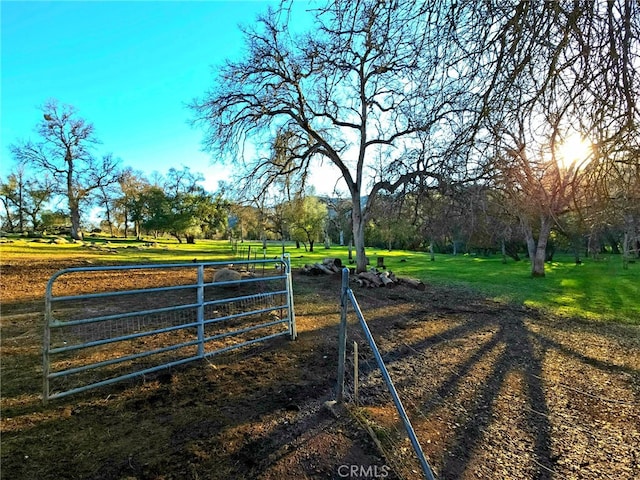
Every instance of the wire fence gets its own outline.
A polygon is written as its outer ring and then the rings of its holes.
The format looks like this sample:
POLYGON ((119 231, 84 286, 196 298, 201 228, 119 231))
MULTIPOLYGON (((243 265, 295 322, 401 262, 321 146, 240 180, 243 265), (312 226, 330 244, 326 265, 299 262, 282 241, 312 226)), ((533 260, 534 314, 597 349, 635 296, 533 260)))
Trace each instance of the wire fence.
MULTIPOLYGON (((430 480, 434 479, 433 473, 426 459, 416 435, 382 357, 356 299, 348 285, 349 281, 349 270, 344 268, 342 278, 341 303, 341 319, 339 339, 339 364, 337 394, 337 401, 344 401, 344 375, 346 355, 347 320, 349 307, 352 307, 366 340, 366 344, 373 355, 376 365, 386 387, 386 391, 391 397, 398 416, 407 435, 412 448, 416 459, 425 479, 430 480)), ((354 341, 353 374, 354 395, 358 392, 359 384, 359 364, 358 343, 354 341)), ((373 433, 372 437, 388 459, 395 464, 391 467, 398 472, 402 470, 395 457, 385 452, 385 447, 375 433, 367 423, 363 423, 369 431, 373 433)), ((388 436, 383 436, 388 438, 387 443, 393 444, 395 440, 400 441, 400 437, 393 438, 388 436)), ((393 449, 397 452, 404 452, 408 448, 403 447, 393 449)), ((406 465, 409 459, 405 459, 402 465, 406 465)), ((416 469, 411 471, 417 473, 416 469)))
MULTIPOLYGON (((482 320, 455 326, 435 321, 425 325, 420 340, 409 342, 405 331, 378 327, 384 320, 372 318, 376 327, 376 344, 435 478, 550 478, 554 479, 603 478, 630 479, 640 478, 640 403, 631 389, 624 397, 618 398, 552 378, 549 374, 551 367, 542 363, 555 352, 523 325, 520 319, 500 320, 487 315, 482 320), (631 420, 622 428, 615 415, 631 420), (605 407, 613 407, 610 414, 604 413, 605 407)), ((384 454, 386 461, 398 477, 408 479, 429 478, 423 470, 408 433, 376 361, 376 357, 355 313, 350 311, 345 321, 348 334, 344 341, 343 387, 338 386, 338 392, 384 454)), ((385 302, 362 290, 373 311, 385 302)), ((414 318, 396 312, 393 321, 410 325, 414 318)), ((622 371, 618 375, 622 383, 635 374, 622 371)))

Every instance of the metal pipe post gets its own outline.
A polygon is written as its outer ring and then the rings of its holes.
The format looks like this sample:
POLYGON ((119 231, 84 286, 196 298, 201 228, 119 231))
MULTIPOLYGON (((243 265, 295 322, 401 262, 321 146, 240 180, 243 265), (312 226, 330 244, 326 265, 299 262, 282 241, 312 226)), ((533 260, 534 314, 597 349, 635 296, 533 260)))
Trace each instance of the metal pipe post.
POLYGON ((374 355, 376 361, 396 407, 420 464, 426 479, 429 480, 435 480, 434 475, 426 459, 410 421, 395 387, 366 321, 352 291, 348 291, 350 299, 361 326, 374 355))
POLYGON ((349 281, 349 270, 345 267, 342 271, 341 307, 341 316, 339 333, 338 372, 337 377, 336 400, 338 402, 342 402, 344 393, 344 381, 346 354, 347 330, 348 287, 349 281))
POLYGON ((205 335, 204 328, 204 265, 200 264, 198 267, 197 276, 197 319, 198 325, 197 329, 198 341, 198 357, 204 358, 204 339, 205 335))

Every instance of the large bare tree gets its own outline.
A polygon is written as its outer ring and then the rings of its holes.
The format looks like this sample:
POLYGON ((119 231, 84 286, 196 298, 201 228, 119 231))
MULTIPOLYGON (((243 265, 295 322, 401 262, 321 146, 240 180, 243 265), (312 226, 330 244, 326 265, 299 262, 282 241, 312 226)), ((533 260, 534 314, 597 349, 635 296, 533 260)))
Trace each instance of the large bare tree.
POLYGON ((505 190, 521 221, 531 257, 533 276, 544 276, 544 253, 549 234, 563 212, 575 207, 575 199, 589 197, 584 188, 599 189, 598 182, 605 182, 607 177, 596 172, 612 171, 602 165, 623 159, 638 165, 640 149, 640 112, 638 101, 640 78, 640 4, 634 0, 578 1, 571 2, 540 2, 520 1, 509 5, 496 2, 496 8, 488 10, 484 39, 485 53, 475 68, 479 76, 488 80, 483 96, 483 113, 478 119, 477 142, 485 145, 485 153, 498 160, 495 164, 498 182, 505 190), (567 162, 566 146, 572 137, 582 138, 591 145, 589 151, 567 162))
POLYGON ((366 0, 358 1, 338 0, 316 10, 313 31, 303 35, 293 35, 287 26, 292 10, 287 8, 263 14, 255 27, 244 30, 247 49, 243 59, 228 62, 217 71, 212 89, 202 98, 191 103, 198 121, 206 126, 206 146, 217 159, 230 157, 244 167, 245 180, 266 187, 280 174, 289 175, 293 172, 304 172, 328 162, 336 166, 351 197, 353 235, 359 272, 366 268, 364 233, 370 207, 379 191, 394 192, 404 184, 417 181, 438 183, 466 173, 467 162, 463 151, 450 147, 457 126, 465 122, 465 99, 475 94, 471 86, 473 79, 463 75, 462 59, 470 53, 457 49, 456 36, 458 14, 455 5, 444 2, 382 1, 366 0), (279 155, 272 154, 276 138, 282 140, 286 134, 286 142, 279 141, 279 155))
POLYGON ((94 134, 93 125, 77 115, 76 109, 68 105, 60 106, 56 100, 50 100, 42 107, 43 118, 38 124, 36 130, 40 138, 37 142, 23 141, 11 146, 11 151, 16 160, 29 166, 50 173, 56 185, 56 193, 66 196, 71 223, 71 236, 76 240, 82 239, 81 222, 81 210, 83 203, 88 201, 92 193, 101 187, 116 183, 118 179, 117 162, 109 154, 98 160, 92 153, 92 147, 98 142, 94 134))

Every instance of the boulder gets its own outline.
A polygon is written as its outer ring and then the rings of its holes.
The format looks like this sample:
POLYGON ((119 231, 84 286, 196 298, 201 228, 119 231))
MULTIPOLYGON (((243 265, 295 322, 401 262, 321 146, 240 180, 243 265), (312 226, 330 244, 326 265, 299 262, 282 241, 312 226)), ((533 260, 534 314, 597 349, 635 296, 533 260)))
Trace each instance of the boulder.
POLYGON ((226 268, 222 268, 224 269, 217 270, 214 275, 213 280, 215 282, 224 282, 237 281, 241 279, 241 274, 237 271, 226 268))

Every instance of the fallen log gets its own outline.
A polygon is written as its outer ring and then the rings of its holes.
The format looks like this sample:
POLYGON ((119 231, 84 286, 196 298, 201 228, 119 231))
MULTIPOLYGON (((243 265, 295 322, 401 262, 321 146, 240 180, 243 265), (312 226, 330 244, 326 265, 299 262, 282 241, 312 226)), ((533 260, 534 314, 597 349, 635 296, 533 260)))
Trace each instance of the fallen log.
POLYGON ((424 291, 426 290, 426 286, 422 281, 414 279, 408 278, 398 278, 398 281, 402 284, 409 286, 420 291, 424 291))
POLYGON ((326 273, 326 272, 316 266, 318 264, 312 265, 305 264, 301 269, 301 273, 308 275, 321 275, 326 273))
POLYGON ((370 272, 363 272, 359 274, 358 273, 358 278, 366 281, 372 284, 373 286, 380 287, 384 285, 383 281, 380 278, 376 273, 370 272))
POLYGON ((340 258, 327 258, 323 259, 322 264, 328 267, 333 269, 335 268, 339 271, 342 267, 343 265, 340 258))
POLYGON ((330 267, 323 264, 316 263, 314 266, 322 271, 327 274, 334 275, 332 274, 338 273, 335 271, 331 268, 330 267))
POLYGON ((390 276, 390 273, 386 271, 383 272, 378 275, 380 279, 386 288, 395 288, 397 285, 394 281, 390 276))
POLYGON ((322 261, 322 263, 316 263, 312 265, 306 264, 301 269, 301 273, 309 275, 316 275, 327 274, 332 275, 341 272, 342 268, 342 261, 338 258, 327 258, 322 261))

